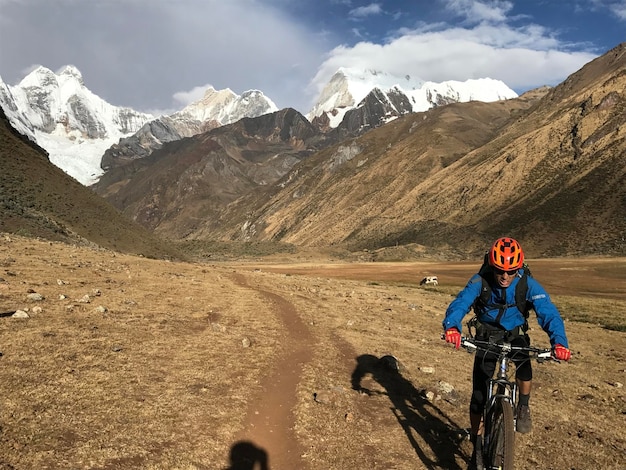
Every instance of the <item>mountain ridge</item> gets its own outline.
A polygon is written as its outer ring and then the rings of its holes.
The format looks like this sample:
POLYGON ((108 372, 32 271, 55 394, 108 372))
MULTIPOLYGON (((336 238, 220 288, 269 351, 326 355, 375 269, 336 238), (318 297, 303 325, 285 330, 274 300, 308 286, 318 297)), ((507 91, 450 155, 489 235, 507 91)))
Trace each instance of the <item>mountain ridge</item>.
MULTIPOLYGON (((552 88, 541 88, 507 101, 454 103, 420 113, 409 113, 359 134, 341 126, 325 133, 295 110, 288 109, 240 121, 167 144, 149 156, 114 168, 95 190, 126 215, 160 237, 184 241, 211 242, 282 243, 303 248, 336 248, 365 253, 390 247, 418 245, 452 258, 477 257, 487 244, 496 236, 509 235, 521 239, 529 256, 626 256, 626 91, 626 44, 619 45, 552 88)), ((15 195, 20 185, 21 210, 13 209, 11 193, 3 199, 12 223, 20 218, 25 227, 54 218, 54 207, 44 217, 29 218, 29 201, 35 199, 39 205, 60 200, 61 226, 66 223, 69 202, 81 208, 80 196, 41 186, 25 177, 15 164, 3 161, 11 154, 3 153, 2 181, 15 195)), ((101 220, 91 217, 91 231, 106 239, 101 220)), ((42 152, 35 160, 50 165, 42 152)), ((382 95, 371 103, 384 105, 382 95)))
MULTIPOLYGON (((57 74, 42 66, 38 66, 13 88, 0 80, 0 102, 14 126, 47 150, 53 163, 87 186, 94 183, 111 168, 148 155, 165 143, 198 134, 220 126, 232 123, 244 117, 256 117, 279 110, 273 101, 258 90, 249 90, 238 96, 231 89, 217 90, 209 86, 202 97, 172 114, 156 117, 127 108, 110 105, 87 89, 80 72, 75 66, 66 66, 57 74)), ((341 69, 331 79, 314 108, 316 117, 307 116, 323 133, 340 127, 350 135, 361 133, 406 113, 420 111, 451 102, 466 101, 476 99, 489 101, 517 96, 500 81, 485 79, 462 82, 449 81, 438 84, 408 77, 395 77, 380 71, 361 71, 341 69), (333 85, 344 90, 343 101, 337 101, 333 85), (348 113, 348 121, 341 122, 348 113)))
MULTIPOLYGON (((496 137, 468 152, 436 171, 406 190, 396 202, 388 198, 370 204, 368 217, 376 216, 365 224, 355 223, 336 232, 332 231, 332 222, 343 223, 352 215, 353 210, 336 211, 341 204, 332 188, 340 187, 354 198, 359 185, 347 179, 330 186, 330 190, 314 191, 308 186, 308 194, 315 193, 320 203, 304 199, 299 210, 294 209, 293 190, 283 189, 284 195, 274 193, 271 204, 244 223, 248 226, 255 220, 261 223, 256 238, 280 240, 291 243, 348 243, 354 249, 402 244, 411 241, 431 246, 462 245, 467 239, 477 246, 505 233, 535 240, 528 243, 529 248, 545 255, 556 255, 564 253, 624 254, 626 230, 626 199, 624 195, 626 130, 624 124, 626 47, 622 44, 588 64, 507 124, 496 137), (535 232, 544 236, 536 240, 535 232)), ((402 124, 393 123, 364 135, 362 141, 374 140, 395 141, 379 135, 402 124)), ((411 126, 421 124, 419 116, 405 117, 404 132, 408 133, 411 126)), ((368 180, 383 177, 387 165, 381 165, 382 171, 365 173, 368 180)), ((324 157, 321 153, 312 165, 323 166, 324 157)), ((473 105, 453 104, 445 111, 473 105)), ((374 186, 381 191, 391 187, 389 183, 374 186)), ((423 121, 429 121, 436 114, 425 114, 423 121)), ((233 229, 229 236, 241 236, 241 232, 233 229)), ((319 182, 324 177, 318 174, 310 179, 319 182)), ((433 135, 426 135, 420 141, 427 142, 433 135)), ((444 132, 442 137, 456 134, 444 132)), ((506 103, 492 103, 500 107, 506 103)))
POLYGON ((212 219, 218 217, 223 207, 254 188, 274 183, 299 161, 311 155, 317 146, 323 147, 328 137, 322 134, 297 111, 289 108, 254 118, 244 118, 234 123, 222 126, 194 136, 166 143, 146 157, 112 169, 103 176, 91 189, 108 199, 128 216, 157 232, 173 238, 184 237, 194 225, 193 220, 212 219), (184 221, 172 215, 177 213, 189 214, 190 220, 184 221))
POLYGON ((228 90, 217 91, 209 87, 202 98, 163 120, 150 114, 137 112, 129 108, 111 105, 88 89, 79 70, 73 66, 65 66, 57 75, 46 67, 38 66, 15 86, 9 86, 0 79, 0 104, 14 127, 47 150, 51 161, 57 166, 86 186, 91 185, 119 158, 123 161, 149 154, 151 147, 158 147, 161 143, 158 136, 167 141, 189 136, 239 119, 247 115, 258 115, 277 109, 274 103, 259 91, 251 90, 239 96, 228 90), (155 120, 159 122, 161 134, 152 135, 155 120))
MULTIPOLYGON (((226 171, 223 178, 198 178, 195 183, 203 188, 201 193, 188 192, 184 202, 168 198, 169 188, 188 185, 166 169, 176 167, 184 160, 188 175, 198 175, 198 170, 192 170, 197 163, 189 163, 187 154, 178 145, 174 151, 171 143, 149 159, 135 162, 134 166, 121 167, 118 174, 108 173, 93 188, 130 217, 139 221, 137 207, 147 207, 149 203, 136 201, 169 201, 167 211, 160 211, 158 220, 152 218, 148 226, 163 237, 200 239, 220 236, 246 241, 253 241, 256 224, 249 220, 261 204, 267 203, 274 208, 281 203, 281 191, 292 204, 302 199, 302 212, 315 212, 315 203, 302 195, 313 195, 321 185, 327 184, 332 193, 345 192, 345 182, 332 180, 334 176, 343 174, 347 166, 356 164, 357 168, 363 168, 367 162, 354 162, 367 145, 360 142, 378 141, 376 130, 345 139, 345 134, 338 128, 329 133, 321 133, 294 109, 290 111, 306 131, 303 158, 291 161, 288 168, 281 163, 282 172, 274 172, 274 178, 261 184, 250 184, 250 179, 239 179, 243 186, 237 185, 238 193, 233 194, 232 171, 226 171), (178 215, 196 207, 213 206, 212 216, 187 218, 178 215), (162 182, 150 191, 141 185, 143 180, 157 178, 162 182), (229 189, 231 196, 225 205, 215 207, 216 200, 229 189), (155 167, 157 158, 168 162, 155 167), (312 146, 319 144, 319 152, 313 153, 312 146), (300 186, 299 180, 313 181, 300 186)), ((443 119, 460 120, 455 110, 469 108, 466 119, 476 124, 459 130, 449 139, 438 137, 443 146, 442 151, 450 152, 444 165, 495 134, 498 125, 502 125, 516 112, 530 106, 533 100, 514 99, 495 107, 493 103, 469 103, 465 106, 451 105, 414 115, 418 124, 426 120, 429 127, 423 142, 428 147, 431 130, 439 127, 438 118, 428 119, 429 113, 453 117, 443 119)), ((239 153, 251 145, 242 142, 264 140, 266 136, 279 131, 282 111, 258 118, 246 119, 185 140, 196 155, 202 155, 203 162, 213 161, 225 167, 234 163, 239 170, 242 163, 239 153), (240 150, 217 149, 223 142, 236 142, 240 150)), ((260 153, 274 157, 274 153, 255 143, 251 155, 256 153, 258 157, 250 157, 258 166, 260 153)), ((395 164, 417 164, 421 168, 429 168, 432 162, 413 161, 402 157, 395 164)), ((359 201, 367 199, 367 192, 355 189, 354 198, 359 201)), ((379 128, 394 129, 397 123, 405 123, 407 116, 379 128)), ((293 142, 291 132, 284 129, 279 132, 293 142)), ((383 153, 393 150, 392 144, 385 143, 383 153)), ((313 239, 325 240, 324 234, 316 234, 313 239)), ((310 243, 299 239, 292 242, 297 245, 310 243)), ((322 201, 333 200, 333 194, 327 194, 322 201)), ((345 215, 344 222, 359 212, 354 210, 354 214, 345 215)), ((385 178, 392 178, 398 171, 394 170, 385 178)), ((385 142, 392 141, 398 137, 385 138, 385 142)), ((269 162, 276 163, 276 158, 270 158, 269 162)))
POLYGON ((135 111, 129 108, 111 105, 86 88, 80 71, 74 66, 65 66, 58 75, 44 67, 38 66, 17 85, 13 87, 7 85, 0 80, 0 104, 13 125, 37 144, 47 150, 51 162, 85 185, 95 181, 101 172, 99 168, 101 154, 122 136, 133 134, 146 122, 153 119, 152 115, 135 111))
POLYGON ((396 117, 411 112, 421 112, 435 107, 455 102, 480 101, 488 102, 514 98, 519 96, 501 81, 489 78, 471 79, 462 82, 453 80, 437 83, 407 76, 399 77, 381 71, 371 70, 360 70, 342 67, 334 74, 321 92, 316 104, 306 116, 311 122, 321 121, 326 122, 330 128, 338 127, 344 121, 346 113, 367 105, 368 98, 372 100, 372 95, 378 95, 375 99, 379 101, 398 102, 403 101, 402 105, 397 108, 393 106, 388 110, 387 117, 396 117))
POLYGON ((312 247, 341 246, 353 251, 416 243, 463 256, 477 256, 476 247, 483 247, 496 236, 509 235, 524 239, 529 252, 544 256, 596 254, 624 255, 626 248, 626 197, 624 191, 626 147, 625 105, 624 44, 582 68, 557 87, 541 89, 515 99, 490 103, 475 102, 450 104, 422 113, 411 113, 365 133, 343 139, 297 163, 273 184, 252 187, 222 208, 214 217, 193 222, 189 219, 176 221, 176 210, 170 210, 167 224, 155 229, 166 237, 166 226, 186 225, 185 239, 213 239, 248 241, 272 241, 312 247))

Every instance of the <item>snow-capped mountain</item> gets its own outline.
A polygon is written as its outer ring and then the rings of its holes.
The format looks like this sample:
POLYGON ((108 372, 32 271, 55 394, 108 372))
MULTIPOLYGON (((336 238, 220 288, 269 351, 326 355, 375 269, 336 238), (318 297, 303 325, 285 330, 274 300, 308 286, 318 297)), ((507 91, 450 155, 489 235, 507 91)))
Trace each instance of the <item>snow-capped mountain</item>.
POLYGON ((217 91, 213 87, 209 87, 205 92, 203 98, 187 106, 182 110, 170 116, 172 119, 183 121, 194 119, 201 122, 211 121, 215 121, 220 125, 226 125, 237 121, 245 117, 255 117, 273 112, 278 111, 277 107, 271 99, 265 97, 263 93, 257 90, 250 90, 245 92, 240 96, 229 89, 217 91))
MULTIPOLYGON (((252 118, 277 111, 276 105, 260 91, 250 90, 240 96, 229 89, 219 90, 209 87, 201 99, 170 115, 156 118, 152 115, 109 104, 86 88, 81 74, 76 67, 66 66, 58 75, 41 65, 15 86, 9 86, 0 79, 0 103, 13 126, 47 151, 52 162, 84 185, 91 185, 97 181, 106 169, 133 159, 145 157, 165 143, 198 134, 219 126, 233 123, 245 117, 252 118)), ((428 82, 408 76, 400 77, 379 71, 342 68, 336 72, 322 92, 316 104, 306 117, 321 130, 340 127, 348 132, 357 133, 382 124, 403 114, 424 111, 443 104, 475 100, 488 101, 515 98, 517 94, 500 81, 487 78, 463 82, 449 81, 440 83, 428 82)))
POLYGON ((519 96, 501 81, 488 78, 468 80, 464 82, 457 81, 429 82, 408 76, 400 77, 380 71, 349 68, 340 68, 325 87, 313 109, 306 115, 309 120, 324 120, 330 128, 338 127, 348 112, 366 104, 366 98, 374 92, 374 99, 381 102, 389 114, 390 119, 407 112, 422 112, 437 106, 454 102, 481 101, 488 102, 514 98, 519 96), (395 103, 404 103, 397 110, 395 103), (405 108, 408 101, 410 109, 405 108))
POLYGON ((195 135, 213 128, 233 123, 245 117, 256 117, 278 111, 277 107, 273 101, 257 90, 246 91, 240 96, 229 89, 219 90, 209 87, 200 100, 194 102, 177 112, 168 116, 163 116, 147 123, 133 135, 124 138, 109 148, 102 157, 101 167, 106 170, 134 159, 143 158, 162 146, 164 143, 195 135))
POLYGON ((100 159, 105 150, 122 137, 134 133, 154 116, 123 107, 118 107, 108 103, 94 94, 85 87, 82 76, 78 69, 72 66, 66 66, 58 75, 41 65, 31 72, 17 86, 9 86, 0 80, 0 102, 13 126, 47 151, 51 162, 85 185, 95 182, 102 173, 100 166, 100 159))
POLYGON ((135 142, 130 151, 149 153, 148 146, 193 135, 208 129, 237 121, 243 117, 253 117, 278 110, 276 105, 259 91, 252 90, 244 93, 240 96, 228 89, 219 91, 209 87, 203 98, 168 117, 156 119, 153 115, 111 105, 86 88, 81 73, 76 67, 66 66, 58 75, 41 65, 15 86, 6 85, 0 77, 0 104, 14 127, 47 151, 51 162, 86 186, 96 182, 104 172, 102 162, 103 156, 108 149, 130 139, 135 142), (140 137, 133 138, 139 132, 140 137))

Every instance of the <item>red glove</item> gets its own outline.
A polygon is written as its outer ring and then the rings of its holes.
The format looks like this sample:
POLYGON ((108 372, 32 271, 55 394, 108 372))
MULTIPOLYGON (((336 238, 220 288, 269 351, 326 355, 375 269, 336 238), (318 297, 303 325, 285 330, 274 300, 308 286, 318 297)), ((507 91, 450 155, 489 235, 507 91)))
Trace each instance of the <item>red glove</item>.
POLYGON ((456 349, 460 349, 461 339, 461 335, 457 328, 453 327, 454 328, 450 328, 445 331, 445 339, 447 343, 451 343, 455 345, 456 349))
POLYGON ((560 344, 556 344, 554 348, 553 349, 554 357, 559 360, 568 361, 571 357, 571 351, 567 348, 560 344))

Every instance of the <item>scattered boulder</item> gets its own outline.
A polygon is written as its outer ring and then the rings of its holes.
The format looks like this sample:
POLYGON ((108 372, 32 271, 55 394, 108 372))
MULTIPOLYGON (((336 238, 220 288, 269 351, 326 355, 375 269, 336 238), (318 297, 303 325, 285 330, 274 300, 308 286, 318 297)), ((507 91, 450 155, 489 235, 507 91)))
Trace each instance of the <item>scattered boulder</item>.
POLYGON ((22 310, 17 310, 12 316, 12 318, 15 318, 26 319, 30 318, 27 312, 22 310))

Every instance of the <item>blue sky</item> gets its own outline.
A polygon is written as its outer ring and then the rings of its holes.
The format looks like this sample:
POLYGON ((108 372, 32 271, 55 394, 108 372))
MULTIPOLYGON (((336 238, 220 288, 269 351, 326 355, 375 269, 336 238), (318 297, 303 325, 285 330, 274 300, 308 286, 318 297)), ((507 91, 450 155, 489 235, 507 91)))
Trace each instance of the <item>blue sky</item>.
POLYGON ((229 88, 238 94, 251 89, 261 90, 280 107, 293 107, 306 114, 324 85, 340 66, 372 69, 439 82, 489 77, 501 80, 518 93, 543 85, 556 85, 596 57, 625 41, 626 21, 626 0, 380 0, 376 1, 346 0, 0 0, 0 77, 12 86, 38 64, 56 71, 70 63, 81 71, 87 88, 111 103, 149 112, 174 111, 199 98, 206 87, 229 88))

